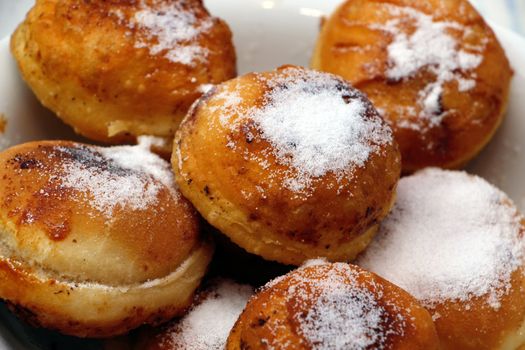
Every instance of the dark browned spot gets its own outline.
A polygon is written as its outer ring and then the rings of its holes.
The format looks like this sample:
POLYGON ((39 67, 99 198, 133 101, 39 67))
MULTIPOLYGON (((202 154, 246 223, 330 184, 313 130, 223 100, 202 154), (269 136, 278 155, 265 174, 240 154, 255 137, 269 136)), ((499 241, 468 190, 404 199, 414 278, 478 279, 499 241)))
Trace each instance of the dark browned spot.
POLYGON ((107 171, 115 175, 123 177, 130 176, 133 172, 132 170, 121 167, 114 161, 104 156, 99 152, 95 148, 83 145, 74 145, 70 146, 52 147, 49 151, 59 159, 64 160, 68 160, 68 159, 85 167, 99 171, 107 171))
POLYGON ((30 159, 20 163, 20 169, 24 169, 22 170, 28 169, 32 169, 37 168, 40 164, 40 162, 38 160, 34 159, 30 159))
POLYGON ((8 164, 14 165, 14 167, 20 169, 25 170, 29 169, 42 168, 43 164, 38 160, 32 157, 21 154, 17 154, 12 159, 8 160, 8 164))
POLYGON ((268 317, 259 317, 256 321, 256 325, 257 327, 261 327, 265 325, 268 321, 270 318, 270 316, 266 316, 268 317))

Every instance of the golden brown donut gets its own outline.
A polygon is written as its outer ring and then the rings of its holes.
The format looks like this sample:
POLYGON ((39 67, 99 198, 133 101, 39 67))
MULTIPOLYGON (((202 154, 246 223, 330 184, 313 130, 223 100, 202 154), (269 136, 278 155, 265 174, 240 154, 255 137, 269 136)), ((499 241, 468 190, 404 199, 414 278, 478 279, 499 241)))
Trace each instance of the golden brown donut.
POLYGON ((445 168, 457 168, 469 161, 488 143, 502 121, 506 110, 512 70, 501 46, 491 29, 467 0, 436 0, 424 1, 402 0, 349 0, 344 2, 324 24, 312 60, 312 68, 340 75, 367 94, 372 102, 392 127, 402 155, 404 172, 411 172, 429 166, 437 166, 445 168))
POLYGON ((111 143, 132 142, 140 135, 153 135, 169 140, 169 150, 176 129, 192 103, 201 95, 205 84, 215 84, 236 76, 236 59, 230 31, 225 22, 210 15, 200 0, 142 0, 130 1, 38 0, 12 37, 11 48, 24 78, 41 102, 79 133, 94 140, 111 143))
POLYGON ((390 210, 400 172, 400 159, 398 150, 390 130, 364 95, 334 75, 288 66, 269 72, 248 74, 217 86, 196 103, 185 119, 176 135, 172 162, 181 191, 194 205, 206 220, 247 251, 285 264, 299 265, 307 259, 321 256, 336 261, 352 259, 365 248, 375 233, 378 223, 390 210))
POLYGON ((382 224, 378 236, 356 263, 367 269, 374 272, 411 293, 432 314, 444 350, 489 349, 513 350, 525 345, 525 298, 524 247, 525 221, 507 196, 481 178, 458 172, 430 169, 402 179, 399 184, 398 199, 392 212, 382 224))
POLYGON ((413 297, 398 287, 369 272, 345 263, 328 264, 323 262, 311 262, 310 266, 303 267, 271 282, 261 291, 251 299, 235 325, 228 339, 226 350, 252 349, 299 350, 399 349, 423 349, 428 350, 439 349, 439 341, 430 315, 413 297))
POLYGON ((211 281, 206 287, 199 291, 191 308, 185 316, 157 329, 153 334, 144 333, 138 342, 138 348, 142 350, 178 350, 182 349, 201 350, 224 350, 227 338, 238 317, 243 310, 248 300, 254 291, 251 286, 240 284, 230 280, 220 278, 211 281))
POLYGON ((159 323, 180 314, 191 302, 192 296, 207 268, 213 249, 210 243, 200 237, 197 216, 190 204, 181 196, 176 187, 168 163, 141 146, 127 146, 104 148, 62 141, 24 143, 0 153, 0 288, 0 297, 8 302, 15 311, 30 323, 80 337, 106 337, 124 333, 144 323, 159 323))

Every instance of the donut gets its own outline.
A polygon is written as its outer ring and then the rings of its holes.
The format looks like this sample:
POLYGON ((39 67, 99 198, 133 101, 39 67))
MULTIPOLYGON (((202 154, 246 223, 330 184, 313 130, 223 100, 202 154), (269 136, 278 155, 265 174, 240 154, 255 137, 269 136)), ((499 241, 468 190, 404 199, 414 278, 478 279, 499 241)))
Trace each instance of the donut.
POLYGON ((481 178, 461 172, 435 169, 428 169, 402 179, 399 184, 398 199, 392 212, 383 223, 376 238, 356 263, 410 292, 432 315, 444 349, 478 349, 516 349, 525 344, 525 306, 524 245, 525 221, 507 196, 481 178))
POLYGON ((193 208, 181 195, 175 185, 169 163, 140 146, 121 146, 106 148, 64 141, 43 141, 19 145, 0 153, 0 289, 0 297, 22 318, 34 325, 81 337, 108 337, 124 333, 145 323, 156 324, 181 314, 191 304, 192 296, 205 272, 213 252, 212 244, 200 235, 198 218, 193 208))
POLYGON ((410 295, 396 286, 371 273, 346 263, 328 263, 321 261, 310 261, 305 266, 271 282, 251 299, 237 321, 228 339, 226 350, 254 349, 305 350, 393 349, 439 349, 439 341, 430 314, 410 295))
POLYGON ((348 0, 343 3, 323 25, 311 63, 312 68, 340 75, 364 92, 391 126, 401 151, 403 162, 403 173, 410 173, 426 167, 459 168, 479 153, 492 137, 504 118, 508 100, 510 84, 513 72, 503 49, 491 29, 467 0, 440 0, 422 1, 402 0, 386 1, 348 0))
POLYGON ((352 259, 367 246, 377 228, 377 224, 390 210, 400 172, 400 156, 391 131, 364 95, 336 76, 293 66, 286 66, 269 72, 248 74, 218 85, 195 103, 176 134, 172 162, 180 189, 207 221, 248 252, 288 265, 300 265, 307 259, 321 257, 336 261, 352 259))
POLYGON ((251 286, 240 284, 228 279, 215 279, 208 286, 199 292, 191 309, 183 318, 174 321, 162 327, 153 335, 146 335, 144 339, 139 340, 139 348, 145 350, 176 350, 180 349, 203 350, 224 350, 227 338, 234 324, 254 291, 251 286))
POLYGON ((115 144, 135 141, 138 136, 151 134, 170 142, 167 148, 171 151, 174 132, 191 105, 203 92, 208 84, 215 84, 234 77, 236 73, 236 59, 230 30, 225 22, 210 15, 200 0, 147 0, 125 1, 38 0, 25 19, 12 36, 11 50, 18 63, 22 76, 40 101, 79 133, 93 140, 115 144))

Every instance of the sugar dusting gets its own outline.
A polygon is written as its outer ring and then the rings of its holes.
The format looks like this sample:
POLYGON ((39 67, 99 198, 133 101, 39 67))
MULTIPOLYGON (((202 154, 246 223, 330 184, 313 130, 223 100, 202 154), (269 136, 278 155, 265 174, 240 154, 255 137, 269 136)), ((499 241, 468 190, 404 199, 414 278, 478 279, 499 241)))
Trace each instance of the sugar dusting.
POLYGON ((173 62, 180 63, 186 65, 193 65, 198 62, 204 62, 207 60, 208 50, 198 44, 198 37, 204 33, 208 32, 213 25, 213 19, 208 17, 204 19, 198 19, 192 4, 187 3, 187 1, 165 1, 155 0, 149 1, 141 0, 139 3, 139 9, 134 15, 129 24, 130 27, 140 29, 142 36, 136 43, 136 48, 148 48, 150 55, 161 55, 173 62))
MULTIPOLYGON (((235 129, 244 120, 253 120, 259 133, 247 133, 247 142, 258 142, 258 137, 269 142, 272 147, 272 153, 279 163, 288 166, 292 169, 285 177, 284 187, 299 193, 310 186, 313 180, 331 172, 341 178, 349 175, 355 168, 364 167, 371 154, 379 152, 381 147, 392 142, 391 131, 382 121, 364 95, 333 75, 296 68, 287 68, 276 78, 270 80, 259 74, 258 79, 268 86, 268 92, 264 97, 264 102, 261 108, 251 108, 244 112, 236 108, 242 101, 242 97, 236 93, 218 94, 217 98, 224 100, 221 121, 223 125, 235 129)), ((268 158, 259 160, 262 165, 268 158)), ((234 148, 233 142, 229 147, 234 148)))
POLYGON ((378 274, 405 289, 429 307, 450 300, 463 302, 468 310, 468 301, 473 297, 483 297, 493 309, 499 309, 501 297, 509 292, 511 275, 523 264, 523 240, 520 236, 520 218, 507 196, 481 178, 467 175, 467 173, 430 169, 400 180, 398 191, 398 200, 391 214, 383 223, 377 238, 359 260, 358 264, 378 274))
MULTIPOLYGON (((367 272, 355 269, 344 263, 330 264, 319 260, 308 262, 308 264, 288 275, 286 283, 289 287, 286 293, 287 302, 297 304, 300 311, 290 316, 299 324, 299 332, 313 350, 352 350, 373 348, 378 349, 385 349, 390 336, 403 336, 406 325, 406 320, 401 314, 391 315, 392 311, 386 311, 385 305, 392 310, 399 310, 393 301, 383 297, 382 286, 370 279, 367 272)), ((278 348, 278 344, 272 344, 272 340, 264 340, 271 346, 278 348)))
POLYGON ((204 292, 206 296, 205 299, 192 308, 187 315, 168 329, 168 336, 165 341, 170 345, 170 348, 200 350, 220 350, 224 349, 227 338, 237 319, 244 308, 249 298, 254 292, 252 287, 245 285, 240 285, 234 282, 227 280, 217 280, 213 286, 204 292))
POLYGON ((168 139, 162 137, 149 135, 142 135, 137 137, 137 144, 144 148, 151 150, 154 149, 165 149, 170 146, 168 140, 168 139))
POLYGON ((387 48, 389 65, 386 75, 390 80, 401 80, 413 77, 425 68, 435 75, 435 80, 429 83, 420 91, 417 103, 421 109, 419 117, 427 122, 429 127, 439 126, 447 114, 442 110, 441 101, 445 84, 456 81, 459 92, 469 91, 474 88, 476 75, 473 70, 479 66, 484 58, 480 55, 485 46, 470 47, 469 51, 460 48, 460 44, 451 33, 453 31, 461 33, 465 37, 468 33, 468 29, 456 22, 433 21, 433 17, 411 8, 388 5, 389 12, 396 17, 383 25, 372 26, 372 28, 384 30, 392 34, 393 39, 387 48), (415 27, 413 33, 409 34, 400 29, 408 23, 415 27))
POLYGON ((73 190, 89 200, 90 206, 111 218, 116 207, 124 207, 134 210, 144 210, 158 201, 158 194, 163 190, 169 191, 173 197, 177 198, 178 194, 169 163, 150 151, 148 147, 141 145, 137 146, 98 147, 78 146, 71 147, 57 146, 55 150, 66 156, 62 158, 59 181, 61 188, 73 190))

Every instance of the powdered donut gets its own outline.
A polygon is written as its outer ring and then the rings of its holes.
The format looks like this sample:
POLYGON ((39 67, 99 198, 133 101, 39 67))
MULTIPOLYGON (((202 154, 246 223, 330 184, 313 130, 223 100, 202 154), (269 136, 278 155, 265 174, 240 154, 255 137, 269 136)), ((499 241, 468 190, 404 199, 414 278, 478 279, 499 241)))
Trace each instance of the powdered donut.
POLYGON ((312 61, 313 68, 341 75, 366 94, 382 115, 391 125, 402 154, 404 172, 411 172, 429 166, 458 168, 475 156, 490 140, 503 119, 507 104, 512 70, 500 44, 492 31, 473 7, 465 0, 448 0, 414 1, 408 0, 382 1, 353 0, 344 2, 323 26, 312 61))
POLYGON ((507 196, 482 179, 465 173, 430 169, 400 180, 397 202, 390 216, 382 223, 378 236, 359 260, 358 264, 405 289, 429 309, 434 319, 444 349, 515 349, 525 343, 525 278, 523 272, 523 262, 525 225, 523 219, 507 196))
POLYGON ((410 295, 396 286, 378 277, 355 266, 342 263, 330 264, 322 262, 311 262, 309 266, 303 267, 271 282, 260 292, 250 300, 245 310, 241 315, 228 339, 226 350, 254 349, 335 350, 370 349, 439 349, 439 341, 431 318, 427 311, 410 295))
POLYGON ((196 103, 182 124, 176 136, 173 165, 181 191, 194 205, 206 220, 247 251, 281 263, 299 265, 307 259, 322 256, 334 260, 350 260, 365 248, 375 232, 377 223, 387 214, 391 206, 400 172, 399 153, 390 130, 364 95, 336 76, 289 66, 269 72, 248 74, 217 86, 196 103))
POLYGON ((104 148, 63 141, 25 143, 0 153, 0 296, 21 316, 31 323, 81 337, 106 337, 124 333, 144 323, 159 323, 181 314, 191 302, 192 296, 206 270, 213 250, 210 244, 199 236, 197 216, 192 207, 178 192, 168 163, 144 148, 137 146, 127 146, 104 148))
POLYGON ((94 140, 113 143, 132 142, 140 135, 153 135, 170 142, 167 147, 170 151, 174 133, 193 101, 203 94, 203 86, 222 82, 236 76, 236 61, 230 31, 226 23, 210 15, 204 7, 201 0, 176 0, 98 1, 68 0, 38 0, 12 38, 11 47, 23 77, 41 102, 79 133, 94 140))

